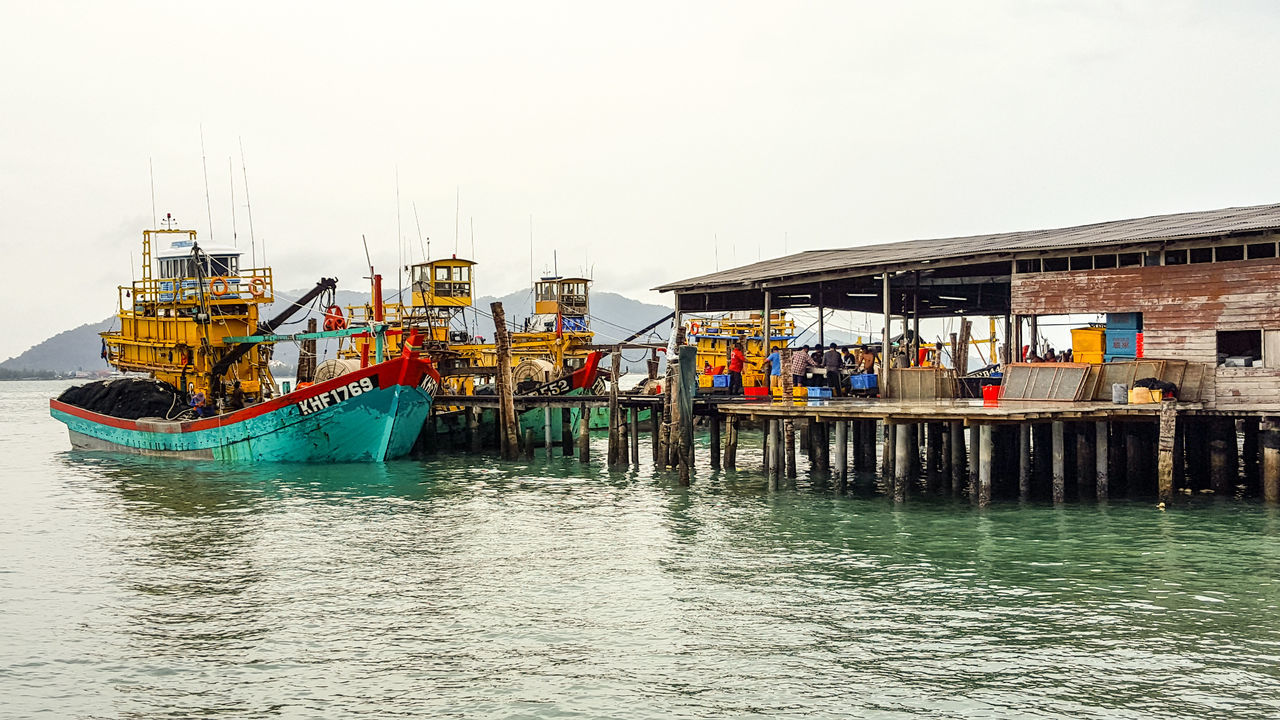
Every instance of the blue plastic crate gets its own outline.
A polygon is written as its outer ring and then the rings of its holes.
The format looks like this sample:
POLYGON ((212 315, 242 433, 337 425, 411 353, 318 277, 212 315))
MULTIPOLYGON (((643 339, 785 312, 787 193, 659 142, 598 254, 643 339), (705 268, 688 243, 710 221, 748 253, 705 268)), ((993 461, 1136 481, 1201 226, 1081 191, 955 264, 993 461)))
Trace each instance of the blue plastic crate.
POLYGON ((1131 356, 1136 357, 1138 345, 1137 340, 1138 330, 1115 330, 1108 328, 1105 336, 1104 347, 1105 354, 1113 356, 1131 356))
POLYGON ((829 387, 807 387, 808 397, 813 398, 832 398, 832 389, 829 387))
POLYGON ((1106 318, 1106 327, 1109 332, 1113 330, 1132 330, 1136 331, 1142 329, 1142 313, 1133 312, 1131 313, 1107 313, 1106 318))
POLYGON ((730 387, 730 375, 714 375, 712 378, 712 388, 726 388, 730 387))
POLYGON ((852 390, 872 390, 877 389, 877 375, 873 374, 857 374, 849 376, 849 385, 852 390))

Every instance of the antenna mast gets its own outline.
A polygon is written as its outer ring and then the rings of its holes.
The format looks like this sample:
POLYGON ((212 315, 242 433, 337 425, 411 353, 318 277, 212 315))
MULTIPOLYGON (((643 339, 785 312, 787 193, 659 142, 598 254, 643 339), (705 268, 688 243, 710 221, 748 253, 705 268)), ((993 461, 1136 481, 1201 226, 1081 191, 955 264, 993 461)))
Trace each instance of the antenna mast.
POLYGON ((209 240, 212 242, 214 238, 214 232, 212 227, 211 206, 207 173, 207 160, 205 154, 205 150, 202 123, 199 127, 202 158, 202 164, 206 194, 206 201, 209 230, 209 240))
POLYGON ((474 218, 473 215, 470 219, 471 243, 470 259, 474 261, 476 257, 475 249, 474 222, 474 218))
POLYGON ((426 246, 423 245, 423 241, 418 214, 416 207, 416 202, 414 202, 413 207, 415 218, 415 223, 420 243, 420 248, 422 249, 424 262, 429 261, 429 238, 426 246))
POLYGON ((151 199, 152 214, 153 216, 152 229, 157 228, 157 221, 155 205, 154 174, 152 160, 149 156, 149 171, 150 177, 151 199))
POLYGON ((455 218, 455 235, 454 254, 456 257, 458 246, 459 229, 460 219, 460 187, 456 187, 455 218))
MULTIPOLYGON (((255 268, 257 267, 256 252, 256 241, 253 228, 252 214, 247 175, 247 169, 244 162, 244 155, 242 138, 238 138, 242 162, 242 171, 244 176, 245 192, 249 226, 251 237, 252 263, 255 268)), ((265 249, 264 251, 264 261, 265 259, 265 249)))
POLYGON ((400 189, 397 164, 395 170, 396 192, 397 229, 398 251, 399 262, 397 267, 398 285, 398 302, 403 306, 403 284, 404 256, 404 240, 401 225, 400 189))
POLYGON ((238 248, 238 236, 236 228, 234 187, 233 161, 231 156, 228 156, 229 179, 231 198, 231 216, 233 232, 233 245, 238 248))

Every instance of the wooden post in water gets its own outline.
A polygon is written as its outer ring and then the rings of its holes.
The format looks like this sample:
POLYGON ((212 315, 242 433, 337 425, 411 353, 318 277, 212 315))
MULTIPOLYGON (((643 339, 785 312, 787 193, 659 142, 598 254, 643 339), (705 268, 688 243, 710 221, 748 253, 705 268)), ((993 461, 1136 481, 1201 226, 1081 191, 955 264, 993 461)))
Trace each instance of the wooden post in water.
POLYGON ((729 470, 736 470, 736 459, 738 444, 738 421, 739 419, 737 415, 728 415, 726 422, 726 442, 724 450, 724 469, 729 470))
POLYGON ((572 416, 570 408, 562 408, 560 412, 561 434, 561 452, 564 457, 572 457, 575 452, 574 434, 572 430, 572 416))
POLYGON ((1052 495, 1054 504, 1059 504, 1065 501, 1065 426, 1063 421, 1052 421, 1052 495))
POLYGON ((578 458, 581 463, 589 463, 589 434, 590 412, 588 405, 584 404, 580 407, 579 425, 577 436, 577 444, 578 458))
POLYGON ((1269 418, 1262 424, 1260 444, 1262 449, 1262 487, 1264 502, 1271 504, 1280 503, 1280 426, 1274 418, 1269 418))
POLYGON ((1095 482, 1096 496, 1098 500, 1107 500, 1109 492, 1109 467, 1110 463, 1109 432, 1109 423, 1105 420, 1100 420, 1095 423, 1095 461, 1096 465, 1095 482))
POLYGON ((713 408, 709 418, 710 440, 710 466, 712 470, 721 470, 721 419, 719 413, 713 408))
POLYGON ((968 494, 971 502, 976 502, 978 498, 979 482, 979 460, 981 456, 980 426, 975 423, 969 425, 969 483, 968 494))
POLYGON ((550 406, 544 406, 543 410, 544 422, 544 441, 546 457, 550 460, 553 456, 553 451, 554 445, 552 431, 552 414, 550 406))
POLYGON ((1019 437, 1018 442, 1019 470, 1019 499, 1024 502, 1030 499, 1031 477, 1031 426, 1024 421, 1018 424, 1019 437))
POLYGON ((622 422, 618 394, 618 380, 621 374, 621 353, 619 348, 615 347, 610 355, 611 365, 611 374, 609 386, 609 398, 608 403, 609 417, 608 456, 607 463, 610 469, 626 463, 623 455, 625 451, 621 445, 620 428, 622 422))
POLYGON ((1158 492, 1160 501, 1167 503, 1172 501, 1174 488, 1173 476, 1174 464, 1174 440, 1176 428, 1176 411, 1171 403, 1162 403, 1159 419, 1159 433, 1157 449, 1157 466, 1158 492))
POLYGON ((891 493, 895 475, 894 464, 896 457, 896 429, 892 421, 886 417, 880 426, 883 432, 881 467, 881 473, 887 487, 891 493))
POLYGON ((951 438, 950 447, 951 458, 950 463, 951 474, 950 478, 952 495, 957 497, 961 494, 964 482, 966 468, 965 463, 966 450, 964 438, 964 430, 962 421, 950 421, 949 426, 949 433, 951 438))
POLYGON ((686 486, 690 484, 694 460, 693 429, 694 421, 694 398, 697 388, 697 371, 696 360, 697 350, 695 346, 683 345, 678 348, 679 381, 677 385, 679 402, 679 470, 680 484, 686 486))
POLYGON ((1240 420, 1241 430, 1243 437, 1241 464, 1241 468, 1245 485, 1250 493, 1258 493, 1260 479, 1259 468, 1260 453, 1259 448, 1260 423, 1258 417, 1245 417, 1240 420))
POLYGON ((491 313, 495 326, 495 335, 497 371, 496 380, 499 408, 497 416, 501 453, 504 459, 516 459, 519 455, 519 446, 518 429, 514 405, 514 387, 513 370, 511 362, 511 344, 510 335, 505 320, 505 313, 501 302, 492 302, 491 313))
POLYGON ((630 426, 629 439, 631 447, 630 458, 631 462, 637 467, 640 465, 639 454, 639 444, 640 424, 639 417, 641 412, 641 408, 637 406, 630 409, 630 426))
MULTIPOLYGON (((314 337, 300 341, 297 377, 298 382, 314 382, 316 369, 317 351, 316 353, 317 341, 314 337)), ((317 318, 308 318, 306 333, 317 333, 317 318)))
POLYGON ((661 404, 654 406, 651 410, 651 430, 650 428, 652 460, 656 469, 662 469, 661 454, 661 429, 664 423, 664 417, 661 404))
POLYGON ((1075 423, 1076 461, 1076 469, 1079 499, 1085 499, 1096 492, 1092 486, 1096 481, 1096 462, 1094 456, 1094 440, 1091 424, 1087 422, 1075 423))
POLYGON ((535 431, 531 428, 526 428, 524 436, 524 454, 525 458, 530 459, 534 457, 535 439, 535 431))
POLYGON ((633 431, 633 424, 631 418, 631 411, 624 406, 620 405, 619 409, 620 421, 619 429, 618 466, 627 466, 630 462, 630 455, 629 451, 630 445, 631 435, 633 431))
POLYGON ((910 455, 916 449, 911 441, 910 423, 895 423, 894 427, 896 435, 895 441, 894 478, 893 486, 894 492, 894 501, 899 503, 905 501, 912 466, 910 455))
POLYGON ((835 460, 836 490, 840 493, 844 493, 846 489, 848 468, 848 420, 837 420, 835 428, 836 455, 835 460))
POLYGON ((994 452, 993 425, 989 423, 983 423, 980 427, 980 457, 978 503, 979 507, 986 507, 990 504, 992 491, 992 472, 995 456, 994 452))
POLYGON ((775 492, 778 488, 778 473, 777 440, 779 420, 775 418, 767 418, 765 422, 765 440, 763 448, 764 461, 768 490, 775 492))
POLYGON ((928 494, 937 494, 941 482, 943 458, 942 451, 942 425, 938 423, 929 423, 925 425, 926 435, 926 489, 928 494))
POLYGON ((478 417, 481 411, 477 408, 473 406, 466 406, 464 411, 467 439, 470 452, 478 454, 481 450, 481 435, 478 417))
POLYGON ((1210 439, 1211 487, 1215 494, 1224 495, 1232 494, 1235 479, 1233 475, 1234 465, 1233 459, 1236 449, 1234 421, 1228 418, 1211 418, 1211 434, 1210 439))

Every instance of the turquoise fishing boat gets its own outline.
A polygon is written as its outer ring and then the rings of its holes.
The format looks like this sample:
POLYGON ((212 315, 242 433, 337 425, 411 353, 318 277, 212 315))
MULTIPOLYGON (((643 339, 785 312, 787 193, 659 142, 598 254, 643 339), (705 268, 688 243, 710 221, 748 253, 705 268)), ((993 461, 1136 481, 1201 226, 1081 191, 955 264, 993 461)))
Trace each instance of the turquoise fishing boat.
POLYGON ((325 332, 282 335, 272 334, 300 310, 317 301, 331 314, 337 279, 323 278, 303 297, 285 303, 283 310, 269 320, 259 323, 259 306, 275 301, 271 268, 241 268, 241 254, 235 246, 197 243, 195 231, 180 229, 171 215, 166 215, 161 229, 143 231, 141 278, 120 287, 116 329, 102 333, 102 358, 120 371, 148 377, 127 377, 72 387, 50 402, 51 416, 67 425, 73 448, 208 460, 300 462, 379 462, 407 455, 418 438, 441 379, 415 335, 395 353, 385 352, 387 326, 381 310, 381 277, 370 270, 376 317, 368 327, 353 328, 327 320, 325 332), (374 338, 374 358, 365 357, 346 371, 282 394, 270 371, 271 348, 274 343, 347 336, 367 332, 374 338))
POLYGON ((296 462, 380 462, 408 455, 428 415, 440 379, 430 362, 408 354, 330 379, 245 408, 212 417, 189 420, 167 420, 162 417, 127 419, 94 412, 57 399, 50 399, 51 415, 68 426, 72 447, 81 450, 109 451, 204 460, 296 462))

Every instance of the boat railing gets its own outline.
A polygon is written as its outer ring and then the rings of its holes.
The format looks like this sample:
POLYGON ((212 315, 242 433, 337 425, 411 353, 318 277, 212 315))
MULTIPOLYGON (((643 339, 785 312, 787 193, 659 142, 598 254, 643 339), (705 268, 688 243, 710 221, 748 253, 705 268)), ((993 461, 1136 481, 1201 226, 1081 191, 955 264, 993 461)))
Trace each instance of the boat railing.
POLYGON ((258 268, 241 271, 238 275, 221 276, 209 278, 156 278, 134 281, 132 285, 119 287, 119 307, 125 309, 154 304, 191 305, 209 304, 216 305, 255 303, 269 303, 274 301, 274 289, 271 268, 258 268))

